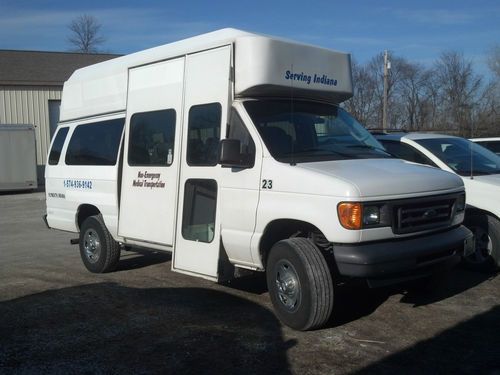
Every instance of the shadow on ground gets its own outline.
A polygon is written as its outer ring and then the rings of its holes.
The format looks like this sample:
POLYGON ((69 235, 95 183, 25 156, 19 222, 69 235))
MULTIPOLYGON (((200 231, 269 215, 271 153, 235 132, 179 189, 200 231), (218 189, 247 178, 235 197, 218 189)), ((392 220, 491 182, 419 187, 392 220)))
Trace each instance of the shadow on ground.
POLYGON ((328 323, 328 327, 333 327, 340 326, 369 315, 376 311, 385 301, 393 295, 402 295, 400 303, 411 304, 415 307, 432 304, 452 297, 461 293, 497 276, 496 274, 475 272, 458 267, 451 271, 446 279, 440 284, 425 288, 420 288, 422 281, 418 281, 389 287, 371 289, 366 286, 356 285, 346 285, 338 288, 335 295, 334 310, 332 317, 328 323))
POLYGON ((497 273, 487 273, 467 270, 467 269, 461 267, 457 267, 448 274, 438 285, 434 285, 432 289, 426 288, 423 290, 416 289, 411 285, 403 291, 402 303, 412 304, 416 307, 430 304, 441 301, 462 293, 483 283, 497 276, 497 273))
POLYGON ((500 306, 496 306, 484 313, 457 325, 430 339, 418 343, 407 349, 392 355, 356 373, 359 374, 395 374, 399 373, 412 374, 481 374, 496 375, 500 374, 500 306))
POLYGON ((279 322, 270 311, 247 300, 222 292, 198 288, 172 288, 136 289, 109 283, 101 283, 48 291, 0 303, 0 373, 119 373, 206 374, 239 373, 282 374, 290 373, 285 352, 296 343, 292 341, 284 342, 279 322))
POLYGON ((121 256, 116 271, 124 271, 146 267, 153 265, 167 262, 171 261, 172 258, 170 253, 160 251, 142 250, 134 250, 133 252, 123 251, 121 252, 121 256))

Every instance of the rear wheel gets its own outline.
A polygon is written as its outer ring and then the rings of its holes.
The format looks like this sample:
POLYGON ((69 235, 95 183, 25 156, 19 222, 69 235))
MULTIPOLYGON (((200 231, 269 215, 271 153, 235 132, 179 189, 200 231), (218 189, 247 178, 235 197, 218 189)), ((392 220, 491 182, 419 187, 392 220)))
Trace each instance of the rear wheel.
POLYGON ((99 273, 112 272, 116 267, 120 257, 120 246, 112 237, 105 225, 101 214, 92 216, 85 219, 80 229, 80 235, 79 244, 81 257, 85 266, 90 272, 99 273))
POLYGON ((492 271, 500 267, 500 222, 494 217, 484 214, 474 214, 466 217, 465 223, 464 224, 473 232, 475 240, 475 252, 464 259, 464 262, 467 267, 474 270, 483 271, 492 271))
POLYGON ((278 317, 284 324, 298 330, 308 330, 318 328, 327 322, 332 312, 334 295, 332 277, 325 259, 319 249, 309 240, 305 238, 291 238, 277 243, 273 246, 268 257, 266 278, 271 300, 278 317))

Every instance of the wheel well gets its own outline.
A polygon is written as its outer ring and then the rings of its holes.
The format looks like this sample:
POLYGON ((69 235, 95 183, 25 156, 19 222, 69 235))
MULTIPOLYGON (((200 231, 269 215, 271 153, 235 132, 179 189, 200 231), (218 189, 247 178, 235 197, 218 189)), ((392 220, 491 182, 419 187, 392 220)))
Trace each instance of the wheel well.
POLYGON ((83 204, 79 206, 77 213, 77 227, 80 228, 85 219, 89 218, 88 217, 100 214, 100 213, 99 209, 95 206, 88 204, 83 204))
POLYGON ((312 238, 313 242, 318 246, 321 251, 326 250, 330 245, 321 231, 315 226, 309 223, 297 220, 287 219, 279 219, 269 223, 266 227, 260 242, 259 250, 262 262, 265 268, 267 262, 267 258, 270 250, 275 243, 281 240, 293 237, 303 237, 312 238))
POLYGON ((472 215, 487 215, 495 218, 498 220, 500 220, 496 215, 491 212, 481 209, 474 207, 468 206, 470 207, 466 208, 465 215, 465 217, 472 215))

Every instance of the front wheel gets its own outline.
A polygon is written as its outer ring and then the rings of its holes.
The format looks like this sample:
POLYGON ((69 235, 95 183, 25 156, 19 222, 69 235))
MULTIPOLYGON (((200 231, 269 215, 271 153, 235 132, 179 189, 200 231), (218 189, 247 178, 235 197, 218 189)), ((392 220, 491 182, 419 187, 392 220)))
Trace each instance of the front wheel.
POLYGON ((473 232, 475 240, 475 252, 464 259, 464 262, 467 267, 474 270, 483 271, 492 271, 500 267, 500 222, 494 217, 484 214, 474 214, 466 217, 464 225, 473 232))
POLYGON ((102 215, 91 216, 85 219, 80 229, 79 247, 82 260, 85 266, 90 272, 99 273, 112 272, 116 267, 120 257, 120 246, 112 237, 107 229, 103 220, 102 215))
POLYGON ((332 312, 333 306, 333 284, 331 274, 323 254, 311 241, 305 238, 293 238, 280 241, 273 246, 268 257, 266 276, 269 293, 277 316, 283 323, 292 328, 304 331, 319 328, 327 322, 332 312))

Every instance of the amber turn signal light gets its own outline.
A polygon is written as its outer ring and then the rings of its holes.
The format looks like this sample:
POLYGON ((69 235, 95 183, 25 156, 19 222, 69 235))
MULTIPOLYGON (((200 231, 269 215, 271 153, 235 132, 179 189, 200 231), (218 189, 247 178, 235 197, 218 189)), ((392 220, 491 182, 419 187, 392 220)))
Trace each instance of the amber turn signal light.
POLYGON ((362 207, 361 203, 342 202, 338 205, 337 209, 339 218, 341 224, 344 228, 354 230, 361 229, 362 221, 362 207))

